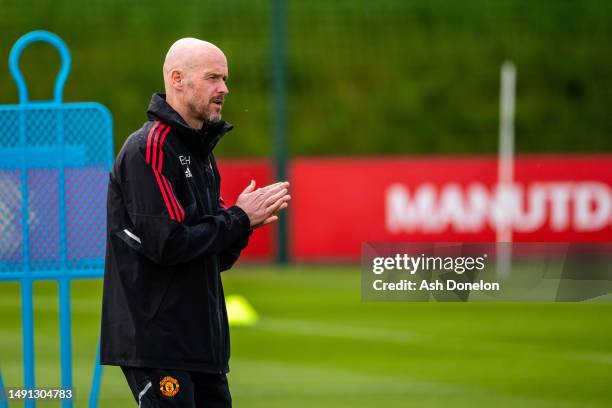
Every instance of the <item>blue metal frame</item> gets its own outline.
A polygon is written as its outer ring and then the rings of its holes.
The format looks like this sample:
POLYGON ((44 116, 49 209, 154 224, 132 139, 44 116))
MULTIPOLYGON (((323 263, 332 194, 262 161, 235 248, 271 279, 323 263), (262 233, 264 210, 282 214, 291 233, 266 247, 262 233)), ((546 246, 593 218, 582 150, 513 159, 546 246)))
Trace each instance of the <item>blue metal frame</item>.
MULTIPOLYGON (((21 284, 24 388, 35 388, 34 322, 33 307, 33 282, 37 280, 54 280, 58 281, 59 303, 61 378, 61 386, 66 389, 72 389, 73 378, 72 372, 71 315, 70 297, 71 283, 72 279, 99 278, 103 277, 103 269, 69 269, 67 257, 66 215, 65 166, 79 167, 74 162, 79 160, 78 148, 65 147, 64 132, 64 117, 66 109, 74 108, 94 110, 99 113, 108 129, 107 136, 109 140, 105 163, 106 169, 110 169, 113 157, 112 136, 112 117, 107 108, 97 103, 81 103, 63 104, 64 86, 70 70, 71 60, 69 49, 63 40, 55 34, 45 31, 33 31, 19 38, 10 51, 9 60, 10 71, 16 82, 19 94, 19 104, 0 106, 0 111, 9 110, 19 112, 19 147, 6 154, 13 156, 12 161, 20 171, 21 194, 21 222, 23 267, 21 271, 0 272, 0 281, 18 280, 21 284), (28 199, 28 170, 38 165, 42 167, 49 167, 51 162, 58 171, 60 270, 49 270, 32 268, 30 260, 30 241, 28 199), (45 42, 56 48, 61 58, 61 67, 55 81, 53 97, 52 101, 30 101, 27 86, 19 65, 19 60, 24 49, 33 42, 45 42), (27 124, 26 112, 31 111, 33 107, 55 111, 57 120, 55 131, 57 135, 56 145, 60 148, 50 149, 29 147, 26 134, 27 124), (20 154, 21 160, 13 159, 16 154, 20 154)), ((99 343, 98 345, 89 403, 89 407, 97 407, 102 371, 99 361, 99 343)), ((6 407, 6 399, 0 371, 0 408, 6 407)), ((73 406, 73 400, 62 400, 62 407, 68 408, 73 406)), ((25 400, 25 408, 35 407, 35 401, 25 400)), ((3 162, 2 169, 8 165, 3 162)))
POLYGON ((0 408, 8 408, 8 403, 5 395, 4 394, 4 385, 1 372, 0 373, 0 408))
POLYGON ((35 42, 45 42, 55 47, 60 55, 61 61, 61 67, 55 82, 53 101, 55 103, 62 103, 64 86, 71 67, 71 58, 69 50, 67 46, 63 40, 55 34, 47 31, 37 30, 26 34, 17 40, 10 52, 9 59, 9 69, 16 82, 18 88, 20 105, 29 103, 29 96, 27 86, 23 75, 19 67, 19 60, 24 49, 29 45, 35 42))

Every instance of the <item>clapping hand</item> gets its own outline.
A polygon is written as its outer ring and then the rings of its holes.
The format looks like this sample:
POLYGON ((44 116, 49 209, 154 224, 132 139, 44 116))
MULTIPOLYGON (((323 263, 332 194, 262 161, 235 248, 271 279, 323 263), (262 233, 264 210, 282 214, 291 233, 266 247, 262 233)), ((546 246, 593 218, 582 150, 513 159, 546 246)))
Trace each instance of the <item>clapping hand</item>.
POLYGON ((278 220, 278 213, 282 210, 288 207, 288 202, 292 197, 288 194, 289 182, 279 182, 255 189, 256 185, 255 180, 251 180, 250 184, 245 188, 236 201, 236 206, 240 207, 248 216, 251 224, 251 228, 257 228, 278 220))

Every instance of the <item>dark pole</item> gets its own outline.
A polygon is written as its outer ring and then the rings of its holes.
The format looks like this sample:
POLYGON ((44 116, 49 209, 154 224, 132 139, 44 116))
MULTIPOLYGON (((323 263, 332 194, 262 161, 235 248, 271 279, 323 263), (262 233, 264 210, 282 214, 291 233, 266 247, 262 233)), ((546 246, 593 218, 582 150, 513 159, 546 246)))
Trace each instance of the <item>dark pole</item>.
MULTIPOLYGON (((272 0, 272 19, 271 42, 273 94, 273 149, 275 160, 276 180, 287 180, 287 106, 286 83, 286 48, 285 44, 286 34, 286 16, 284 0, 272 0)), ((277 264, 287 264, 289 260, 288 251, 288 228, 286 211, 279 216, 278 227, 278 241, 277 264)))

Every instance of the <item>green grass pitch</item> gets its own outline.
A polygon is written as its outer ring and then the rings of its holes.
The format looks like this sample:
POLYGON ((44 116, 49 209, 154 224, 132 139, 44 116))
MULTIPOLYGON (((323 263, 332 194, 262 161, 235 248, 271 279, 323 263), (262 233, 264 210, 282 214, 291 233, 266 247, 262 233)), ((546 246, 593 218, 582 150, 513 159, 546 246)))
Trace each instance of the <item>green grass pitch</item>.
MULTIPOLYGON (((260 316, 259 323, 250 327, 231 327, 232 349, 230 384, 236 407, 258 408, 291 407, 512 407, 612 407, 612 304, 434 303, 365 303, 360 300, 359 267, 303 266, 282 269, 261 266, 240 268, 223 274, 226 293, 244 295, 260 316)), ((101 280, 75 282, 72 287, 73 348, 76 407, 86 407, 100 319, 101 280)), ((42 388, 60 384, 56 283, 42 282, 35 285, 37 385, 42 388)), ((20 386, 22 379, 19 287, 17 283, 0 283, 0 366, 6 386, 20 386)), ((100 406, 119 408, 135 406, 121 372, 114 367, 104 369, 100 406)), ((38 406, 53 407, 58 403, 42 402, 38 406)), ((23 406, 11 403, 10 408, 23 406)))

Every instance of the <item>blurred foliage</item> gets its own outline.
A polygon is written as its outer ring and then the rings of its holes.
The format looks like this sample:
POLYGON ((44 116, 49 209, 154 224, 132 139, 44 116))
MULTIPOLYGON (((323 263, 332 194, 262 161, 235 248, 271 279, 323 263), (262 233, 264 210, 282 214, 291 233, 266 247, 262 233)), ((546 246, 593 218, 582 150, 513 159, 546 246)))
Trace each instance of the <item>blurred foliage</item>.
MULTIPOLYGON (((287 1, 287 67, 290 150, 293 155, 348 154, 486 153, 497 150, 499 69, 504 60, 514 60, 518 76, 516 124, 518 152, 612 152, 612 2, 605 0, 467 0, 455 3, 444 0, 366 0, 306 1, 287 1)), ((225 51, 230 63, 230 92, 223 116, 237 126, 217 148, 224 155, 259 156, 271 154, 272 103, 271 78, 271 2, 242 0, 211 1, 27 0, 0 0, 0 56, 7 62, 10 47, 22 34, 35 29, 51 30, 68 42, 74 62, 65 91, 65 101, 98 101, 108 106, 114 115, 116 148, 145 120, 145 112, 151 93, 162 90, 161 64, 168 48, 177 38, 192 36, 212 41, 225 51)), ((45 45, 28 47, 21 60, 33 99, 49 99, 60 58, 45 45)), ((0 103, 16 103, 18 96, 6 62, 0 68, 0 103)))

